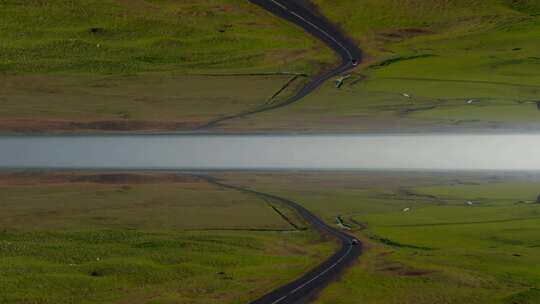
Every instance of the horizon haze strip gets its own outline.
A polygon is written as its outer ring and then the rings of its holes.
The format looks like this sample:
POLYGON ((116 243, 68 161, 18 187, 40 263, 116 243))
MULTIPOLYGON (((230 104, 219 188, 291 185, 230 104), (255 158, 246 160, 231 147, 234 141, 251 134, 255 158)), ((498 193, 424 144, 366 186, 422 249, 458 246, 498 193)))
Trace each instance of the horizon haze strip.
POLYGON ((349 135, 333 136, 238 136, 200 135, 196 136, 160 135, 142 136, 70 136, 0 137, 0 168, 8 168, 107 169, 290 169, 369 169, 456 170, 540 170, 540 135, 367 135, 357 136, 349 135))

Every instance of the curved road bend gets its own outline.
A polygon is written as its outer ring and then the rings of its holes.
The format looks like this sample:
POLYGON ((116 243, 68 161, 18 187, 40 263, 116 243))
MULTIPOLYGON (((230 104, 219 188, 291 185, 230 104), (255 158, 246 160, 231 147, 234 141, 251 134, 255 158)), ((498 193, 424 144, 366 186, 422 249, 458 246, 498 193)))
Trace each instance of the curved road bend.
POLYGON ((252 302, 249 304, 290 304, 297 303, 301 300, 304 301, 330 282, 334 279, 361 254, 362 250, 361 243, 353 244, 353 240, 359 241, 355 237, 341 231, 328 225, 316 216, 299 204, 291 200, 270 194, 265 193, 224 183, 213 177, 202 175, 193 175, 215 185, 239 191, 260 197, 278 201, 294 209, 299 214, 309 223, 322 234, 328 234, 340 241, 341 247, 330 257, 319 265, 304 274, 301 278, 280 287, 252 302))
POLYGON ((295 94, 282 102, 270 105, 260 106, 260 107, 236 114, 215 119, 202 126, 197 127, 196 130, 202 130, 209 129, 216 126, 225 121, 238 118, 242 118, 251 115, 287 106, 298 101, 312 92, 329 79, 333 77, 341 74, 351 69, 356 65, 352 62, 361 63, 363 55, 361 51, 352 40, 348 39, 336 26, 323 17, 317 16, 308 9, 290 0, 249 0, 250 2, 259 6, 279 17, 294 23, 323 42, 337 53, 341 58, 341 63, 332 69, 316 76, 295 94))

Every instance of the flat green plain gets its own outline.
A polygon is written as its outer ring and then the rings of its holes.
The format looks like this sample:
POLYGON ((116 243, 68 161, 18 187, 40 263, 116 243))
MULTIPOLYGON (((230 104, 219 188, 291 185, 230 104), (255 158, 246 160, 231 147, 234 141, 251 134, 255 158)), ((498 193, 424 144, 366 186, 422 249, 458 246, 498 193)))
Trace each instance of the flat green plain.
MULTIPOLYGON (((342 26, 343 30, 356 40, 365 53, 365 62, 356 69, 339 90, 332 83, 328 83, 316 93, 296 105, 250 119, 252 125, 273 126, 283 131, 292 126, 307 131, 353 132, 392 131, 396 130, 421 132, 438 131, 457 132, 492 131, 508 129, 521 130, 537 129, 540 116, 536 103, 540 94, 539 44, 540 22, 540 3, 536 1, 500 1, 496 0, 430 1, 336 1, 316 0, 322 13, 342 26)), ((231 128, 239 128, 247 122, 238 122, 231 128)))
POLYGON ((537 202, 540 186, 540 176, 523 174, 476 173, 350 172, 327 172, 262 174, 247 177, 237 173, 224 176, 227 180, 294 199, 319 215, 329 223, 335 224, 339 215, 352 230, 364 243, 364 252, 358 263, 321 293, 316 303, 539 303, 540 273, 539 262, 540 232, 540 206, 537 202), (294 180, 294 190, 289 185, 294 180))
POLYGON ((3 109, 0 113, 0 131, 11 133, 48 132, 157 131, 182 131, 189 130, 219 116, 233 114, 268 102, 274 94, 296 74, 317 72, 321 66, 333 61, 335 57, 322 44, 294 26, 243 0, 167 1, 121 0, 99 1, 87 0, 83 1, 56 0, 52 1, 0 1, 0 76, 2 87, 0 94, 3 109))
MULTIPOLYGON (((287 75, 232 76, 179 75, 158 73, 140 75, 99 77, 86 75, 74 77, 54 76, 8 76, 0 84, 0 100, 3 106, 0 116, 0 127, 11 133, 52 132, 99 132, 166 131, 189 130, 225 114, 233 114, 271 101, 272 95, 295 76, 287 75)), ((292 89, 286 89, 282 94, 289 94, 292 89)))
MULTIPOLYGON (((287 207, 230 189, 218 187, 190 175, 166 173, 32 172, 13 172, 0 175, 1 212, 0 221, 0 249, 2 276, 0 298, 3 303, 51 302, 118 303, 245 303, 296 277, 331 254, 336 244, 310 230, 296 230, 282 215, 302 226, 301 221, 287 207)), ((480 172, 476 173, 326 172, 218 172, 210 174, 226 183, 282 196, 297 201, 332 225, 337 225, 338 215, 363 244, 364 251, 358 262, 320 293, 314 303, 538 303, 540 230, 540 206, 537 202, 540 184, 540 174, 480 172)))
MULTIPOLYGON (((40 132, 189 131, 211 120, 255 108, 268 102, 293 75, 305 74, 310 78, 337 60, 328 48, 296 27, 247 2, 238 0, 172 1, 79 1, 75 6, 72 1, 56 0, 46 2, 38 1, 22 4, 16 1, 0 1, 0 75, 3 85, 0 101, 7 106, 0 120, 0 131, 17 133, 40 132), (115 88, 110 95, 98 86, 108 85, 115 88), (55 88, 35 90, 38 85, 46 87, 50 84, 55 88), (268 74, 264 85, 258 73, 268 74)), ((364 132, 400 130, 417 131, 537 130, 540 116, 536 103, 540 92, 539 56, 540 4, 536 1, 475 0, 395 1, 337 1, 315 0, 321 13, 340 26, 344 32, 358 42, 365 54, 364 61, 339 90, 332 81, 297 104, 244 119, 231 120, 217 126, 215 131, 232 132, 272 131, 277 132, 364 132)), ((307 80, 302 78, 272 102, 283 100, 307 80)))
MULTIPOLYGON (((298 231, 286 221, 266 202, 233 190, 217 187, 196 178, 155 173, 100 173, 88 172, 14 173, 0 174, 0 272, 0 303, 246 303, 299 276, 330 254, 336 244, 308 230, 298 231)), ((280 206, 282 213, 287 214, 286 207, 280 206)))
POLYGON ((255 71, 275 70, 277 65, 285 65, 293 71, 293 65, 309 68, 304 59, 290 63, 284 53, 301 51, 316 58, 325 55, 313 50, 318 44, 293 26, 244 1, 238 0, 205 0, 199 1, 137 0, 133 1, 113 0, 102 1, 88 0, 78 1, 62 0, 46 1, 34 0, 25 2, 4 0, 1 4, 0 39, 0 70, 7 73, 68 73, 117 74, 164 71, 240 71, 244 70, 255 71))

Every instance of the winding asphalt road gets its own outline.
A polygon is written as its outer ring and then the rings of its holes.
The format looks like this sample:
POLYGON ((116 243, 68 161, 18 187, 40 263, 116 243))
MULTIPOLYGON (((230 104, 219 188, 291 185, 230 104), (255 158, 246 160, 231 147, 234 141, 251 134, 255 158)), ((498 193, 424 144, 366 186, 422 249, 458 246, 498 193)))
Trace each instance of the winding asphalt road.
POLYGON ((324 17, 316 15, 308 9, 292 0, 249 0, 250 2, 267 10, 277 16, 292 22, 301 27, 306 31, 320 40, 335 51, 341 58, 341 63, 337 66, 313 78, 294 95, 279 103, 268 105, 264 105, 254 109, 232 115, 219 118, 211 121, 206 124, 196 128, 196 130, 205 130, 210 129, 228 120, 239 118, 243 118, 254 114, 276 109, 287 106, 300 100, 312 92, 329 79, 345 72, 349 70, 362 61, 362 52, 353 41, 349 39, 334 25, 324 17))
POLYGON ((213 177, 202 175, 194 175, 214 185, 239 191, 260 197, 277 201, 292 208, 317 230, 324 235, 330 235, 336 239, 341 243, 341 247, 330 257, 322 263, 305 274, 300 278, 276 289, 256 300, 249 304, 292 304, 300 301, 304 301, 337 277, 343 270, 359 257, 362 251, 361 243, 354 237, 340 230, 330 226, 299 204, 291 200, 274 195, 232 185, 224 183, 213 177))

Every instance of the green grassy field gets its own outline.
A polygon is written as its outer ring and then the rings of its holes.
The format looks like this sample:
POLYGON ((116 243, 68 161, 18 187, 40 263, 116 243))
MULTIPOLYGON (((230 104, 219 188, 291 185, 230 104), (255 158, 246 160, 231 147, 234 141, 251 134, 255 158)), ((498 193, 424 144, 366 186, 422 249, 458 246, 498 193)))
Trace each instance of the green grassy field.
POLYGON ((292 25, 243 0, 165 1, 135 0, 81 1, 56 0, 52 1, 0 1, 0 101, 4 106, 0 114, 0 132, 75 132, 124 131, 186 131, 222 115, 229 115, 266 103, 291 77, 280 73, 313 73, 334 60, 332 53, 319 42, 292 25), (269 76, 257 76, 252 73, 269 73, 269 76))
POLYGON ((351 88, 354 97, 360 95, 356 100, 363 103, 374 112, 396 111, 403 120, 418 120, 433 124, 467 125, 474 128, 478 125, 493 127, 524 125, 537 125, 540 115, 534 102, 539 100, 540 86, 539 60, 540 48, 537 37, 540 32, 540 1, 483 1, 473 0, 451 1, 364 1, 360 4, 349 1, 333 1, 317 0, 322 11, 341 23, 347 31, 357 38, 370 56, 364 69, 359 71, 367 78, 351 88), (412 98, 403 98, 402 93, 408 94, 412 98))
POLYGON ((540 303, 539 256, 540 204, 535 203, 540 190, 540 177, 536 175, 473 173, 468 174, 392 173, 354 173, 318 172, 314 173, 290 173, 262 174, 247 177, 236 174, 225 176, 228 180, 294 199, 318 214, 330 223, 336 223, 336 217, 340 216, 364 242, 366 249, 358 264, 353 267, 339 280, 323 291, 316 303, 540 303), (294 179, 294 190, 289 186, 294 179))
POLYGON ((26 2, 3 0, 1 4, 0 17, 0 71, 7 73, 64 73, 119 74, 155 71, 181 71, 188 72, 217 70, 222 71, 275 71, 280 67, 289 70, 313 68, 307 62, 328 56, 328 52, 316 52, 322 45, 303 34, 300 30, 242 0, 205 0, 199 1, 137 0, 133 1, 115 0, 100 1, 88 0, 74 2, 69 0, 40 1, 36 0, 26 2), (289 58, 289 53, 298 54, 289 58))
MULTIPOLYGON (((0 279, 0 303, 244 303, 299 275, 330 254, 336 244, 320 238, 311 230, 299 231, 281 216, 286 216, 298 225, 303 225, 290 209, 275 202, 269 203, 240 192, 215 186, 193 177, 163 173, 104 173, 85 172, 7 173, 0 174, 0 269, 4 275, 0 279)), ((539 252, 540 206, 537 202, 540 186, 540 174, 496 173, 328 172, 258 172, 214 173, 224 182, 278 195, 297 201, 329 223, 336 225, 338 215, 363 242, 365 250, 360 260, 339 279, 321 292, 315 303, 477 303, 538 304, 540 284, 539 252)))
MULTIPOLYGON (((364 64, 355 70, 340 89, 336 89, 333 82, 327 83, 323 88, 300 103, 273 113, 262 114, 248 121, 253 125, 284 130, 292 128, 308 131, 359 132, 400 130, 425 132, 430 130, 464 131, 515 129, 527 130, 539 128, 540 114, 535 101, 540 101, 539 43, 540 21, 540 1, 530 1, 467 0, 459 1, 389 1, 336 1, 316 0, 322 13, 343 27, 344 31, 357 40, 366 55, 364 64)), ((230 129, 241 128, 247 121, 231 122, 230 129)))
MULTIPOLYGON (((33 132, 59 132, 164 131, 189 130, 225 114, 233 114, 258 105, 271 102, 271 98, 283 85, 295 76, 289 75, 234 76, 195 76, 155 73, 142 75, 122 76, 79 76, 75 77, 57 76, 11 76, 4 78, 0 85, 0 101, 3 106, 0 116, 0 129, 10 133, 33 132)), ((284 90, 282 94, 291 94, 292 88, 284 90)), ((299 83, 304 80, 300 78, 295 83, 299 83)))
MULTIPOLYGON (((294 26, 245 1, 235 0, 176 1, 122 0, 72 2, 57 0, 48 2, 34 1, 30 4, 11 1, 0 2, 0 75, 2 86, 0 101, 7 105, 0 118, 0 132, 40 132, 158 131, 189 130, 217 117, 241 112, 267 102, 292 76, 249 76, 253 73, 304 73, 312 75, 335 60, 330 50, 294 26), (195 76, 209 74, 248 74, 240 77, 217 77, 195 76)), ((539 58, 540 4, 536 1, 477 0, 341 1, 315 0, 321 11, 357 41, 366 54, 365 61, 341 89, 336 89, 332 81, 300 103, 289 107, 240 120, 233 120, 220 127, 223 131, 298 131, 317 132, 386 131, 398 128, 411 131, 446 130, 538 129, 540 114, 536 107, 540 90, 539 58)), ((301 79, 278 98, 284 98, 307 79, 301 79)))
MULTIPOLYGON (((330 254, 335 245, 311 231, 297 231, 265 202, 233 190, 220 188, 190 177, 149 173, 139 174, 110 174, 61 172, 63 173, 0 173, 0 264, 0 303, 245 303, 298 276, 330 254)), ((278 206, 286 214, 290 214, 286 207, 278 206)))

